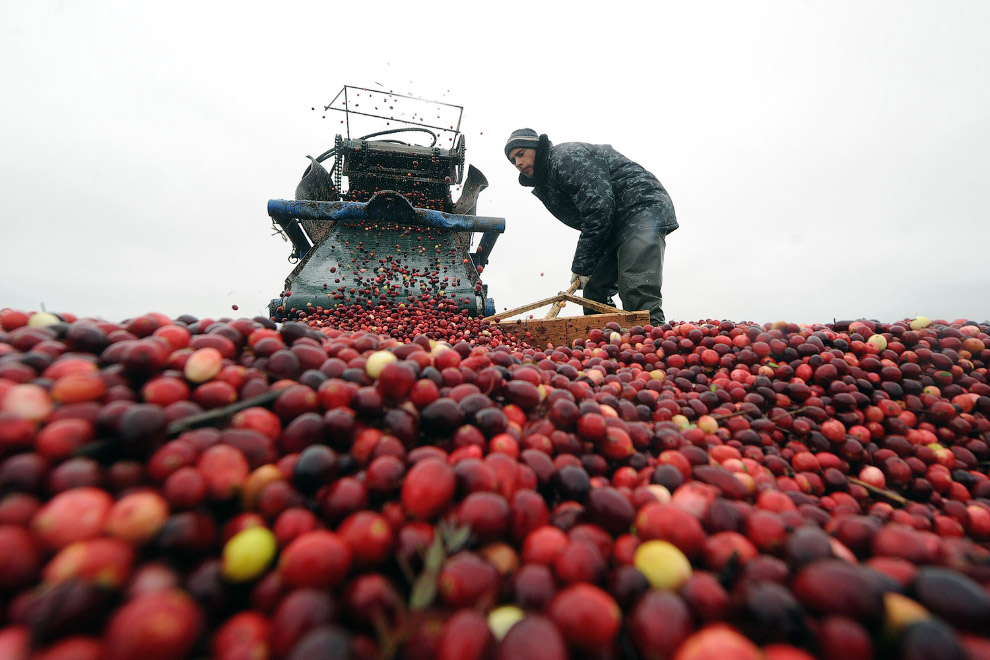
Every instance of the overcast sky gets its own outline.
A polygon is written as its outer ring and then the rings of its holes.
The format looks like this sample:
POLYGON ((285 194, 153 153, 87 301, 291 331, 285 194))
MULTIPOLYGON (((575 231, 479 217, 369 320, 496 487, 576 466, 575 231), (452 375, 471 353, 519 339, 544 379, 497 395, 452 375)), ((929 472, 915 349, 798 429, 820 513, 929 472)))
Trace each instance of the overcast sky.
POLYGON ((307 159, 333 146, 341 117, 310 110, 328 103, 345 83, 461 104, 468 160, 490 179, 477 213, 507 219, 483 277, 499 311, 549 296, 566 287, 577 233, 556 221, 517 180, 501 149, 509 132, 526 125, 553 140, 609 143, 656 174, 672 196, 681 228, 668 237, 663 290, 667 319, 818 322, 864 317, 890 321, 911 317, 990 319, 990 1, 976 0, 631 2, 627 3, 237 2, 8 2, 0 3, 0 193, 1 207, 0 307, 66 312, 118 321, 150 311, 211 317, 263 314, 290 271, 288 244, 273 234, 265 206, 270 198, 291 199, 307 159))

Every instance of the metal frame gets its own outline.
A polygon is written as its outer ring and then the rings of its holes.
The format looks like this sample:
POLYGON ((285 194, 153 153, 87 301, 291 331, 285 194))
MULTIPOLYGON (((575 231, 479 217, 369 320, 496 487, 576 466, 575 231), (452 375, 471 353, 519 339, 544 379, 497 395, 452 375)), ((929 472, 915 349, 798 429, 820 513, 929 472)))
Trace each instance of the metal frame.
POLYGON ((420 126, 453 133, 459 136, 463 112, 463 106, 407 95, 382 90, 345 85, 328 105, 324 106, 324 111, 333 110, 345 113, 345 123, 348 139, 351 140, 349 114, 353 114, 391 121, 414 126, 420 126), (399 98, 403 98, 445 106, 449 108, 456 108, 458 112, 456 128, 452 129, 447 127, 400 119, 393 117, 357 111, 350 108, 348 90, 363 91, 383 94, 399 98), (337 108, 332 106, 342 97, 343 95, 344 108, 337 108))

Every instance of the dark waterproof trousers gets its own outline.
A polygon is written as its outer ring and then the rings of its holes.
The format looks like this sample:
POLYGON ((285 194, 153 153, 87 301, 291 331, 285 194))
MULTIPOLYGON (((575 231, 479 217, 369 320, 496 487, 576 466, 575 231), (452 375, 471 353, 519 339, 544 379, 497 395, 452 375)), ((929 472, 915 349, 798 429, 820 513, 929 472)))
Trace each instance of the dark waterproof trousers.
MULTIPOLYGON (((614 306, 612 298, 617 292, 622 303, 622 309, 629 311, 647 310, 650 314, 650 323, 654 326, 662 325, 665 321, 662 305, 662 274, 665 245, 665 235, 656 222, 644 221, 635 223, 633 231, 623 232, 599 262, 583 291, 583 296, 591 300, 614 306)), ((589 308, 584 308, 585 315, 599 313, 589 308)))

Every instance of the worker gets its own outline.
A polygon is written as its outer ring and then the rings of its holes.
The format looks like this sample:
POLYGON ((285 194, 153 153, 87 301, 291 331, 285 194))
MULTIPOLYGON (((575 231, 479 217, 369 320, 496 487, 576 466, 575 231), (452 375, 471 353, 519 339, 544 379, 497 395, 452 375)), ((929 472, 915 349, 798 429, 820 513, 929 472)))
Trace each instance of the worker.
MULTIPOLYGON (((581 232, 571 266, 571 285, 577 280, 585 298, 614 306, 612 298, 617 292, 624 310, 649 310, 651 324, 656 327, 665 323, 661 292, 665 237, 678 227, 672 202, 665 188, 655 176, 608 145, 568 142, 555 145, 532 129, 524 128, 513 132, 505 144, 505 154, 518 171, 520 185, 533 187, 533 193, 559 221, 581 232)), ((597 313, 585 306, 584 314, 597 313)))

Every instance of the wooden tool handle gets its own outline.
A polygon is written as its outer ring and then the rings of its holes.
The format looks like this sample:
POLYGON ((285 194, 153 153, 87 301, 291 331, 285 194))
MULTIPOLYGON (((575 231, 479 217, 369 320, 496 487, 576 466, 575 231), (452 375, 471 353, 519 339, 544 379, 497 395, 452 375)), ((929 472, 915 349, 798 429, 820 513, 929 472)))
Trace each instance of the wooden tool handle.
MULTIPOLYGON (((565 304, 565 299, 557 300, 548 312, 545 318, 548 319, 556 318, 556 317, 565 304)), ((569 295, 574 293, 580 285, 580 281, 576 278, 565 293, 569 295)))

